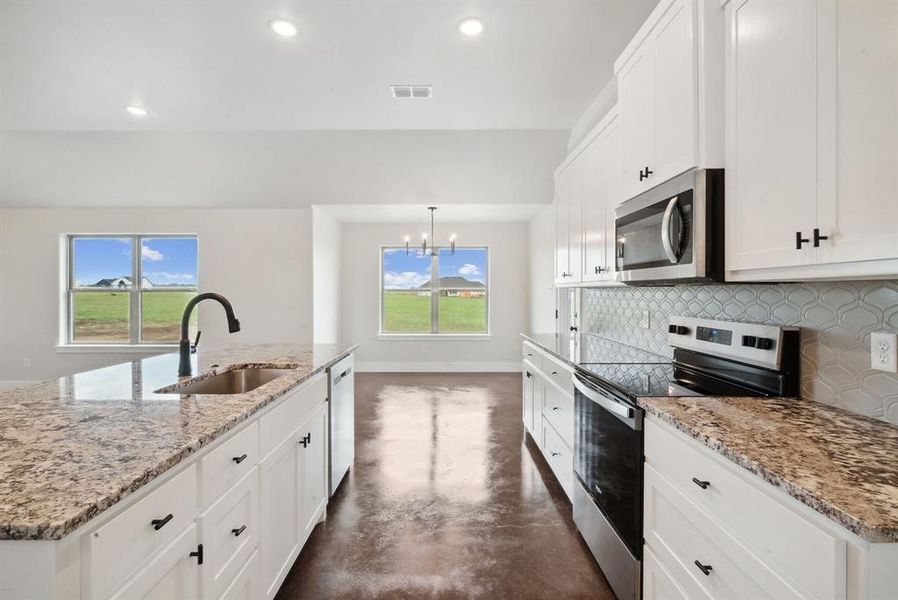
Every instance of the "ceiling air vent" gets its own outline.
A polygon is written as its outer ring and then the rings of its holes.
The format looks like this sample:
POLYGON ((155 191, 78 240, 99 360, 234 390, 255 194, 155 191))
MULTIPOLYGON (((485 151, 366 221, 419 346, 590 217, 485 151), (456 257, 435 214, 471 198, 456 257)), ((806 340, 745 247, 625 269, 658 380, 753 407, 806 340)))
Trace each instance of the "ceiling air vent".
POLYGON ((394 98, 430 98, 432 95, 432 85, 391 85, 390 88, 394 98))

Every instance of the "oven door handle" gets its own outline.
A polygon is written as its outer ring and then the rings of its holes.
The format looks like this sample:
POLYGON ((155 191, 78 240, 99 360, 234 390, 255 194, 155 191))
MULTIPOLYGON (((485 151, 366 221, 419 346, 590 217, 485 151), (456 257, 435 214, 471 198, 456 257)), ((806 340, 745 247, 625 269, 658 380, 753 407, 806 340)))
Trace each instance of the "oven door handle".
POLYGON ((640 429, 636 416, 636 412, 634 408, 625 405, 606 396, 582 383, 576 376, 573 376, 573 383, 577 391, 606 410, 614 415, 633 429, 640 429))
MULTIPOLYGON (((662 219, 661 230, 662 245, 665 253, 669 261, 673 264, 679 263, 679 257, 673 246, 670 234, 670 225, 675 210, 679 211, 678 200, 678 196, 670 200, 666 208, 662 219)), ((680 240, 677 240, 677 246, 680 247, 680 240)))

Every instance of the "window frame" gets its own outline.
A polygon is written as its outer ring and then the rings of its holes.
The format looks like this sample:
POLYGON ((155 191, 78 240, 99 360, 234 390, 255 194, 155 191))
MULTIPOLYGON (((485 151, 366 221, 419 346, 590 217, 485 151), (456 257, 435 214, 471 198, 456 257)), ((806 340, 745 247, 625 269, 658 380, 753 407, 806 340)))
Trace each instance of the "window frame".
POLYGON ((139 351, 150 351, 155 348, 169 348, 178 346, 178 342, 143 341, 142 303, 143 293, 172 292, 172 288, 143 288, 143 279, 142 248, 144 240, 161 238, 180 239, 191 238, 197 241, 196 264, 196 276, 194 285, 180 287, 177 291, 199 292, 199 264, 200 260, 199 237, 196 233, 163 233, 159 234, 109 233, 70 233, 64 235, 65 271, 63 279, 62 301, 64 306, 61 312, 64 322, 60 329, 60 343, 57 349, 100 350, 110 347, 121 349, 135 349, 139 351), (94 288, 79 288, 75 286, 74 269, 75 254, 74 241, 80 238, 130 239, 131 243, 131 266, 132 286, 126 290, 129 294, 129 342, 105 341, 76 341, 74 334, 74 293, 109 293, 109 290, 94 288))
MULTIPOLYGON (((384 286, 384 251, 389 250, 406 250, 405 245, 380 245, 378 256, 379 290, 379 321, 377 339, 382 340, 394 340, 398 339, 413 340, 417 339, 424 340, 440 339, 445 340, 488 340, 492 338, 491 323, 491 246, 483 244, 456 245, 456 250, 483 250, 486 254, 485 296, 486 312, 486 322, 484 331, 475 333, 439 333, 439 269, 438 256, 431 254, 431 332, 388 332, 384 330, 385 317, 384 286), (432 273, 437 273, 435 278, 432 273)), ((419 251, 413 245, 408 251, 419 251)), ((449 248, 438 247, 438 251, 449 250, 449 248)))

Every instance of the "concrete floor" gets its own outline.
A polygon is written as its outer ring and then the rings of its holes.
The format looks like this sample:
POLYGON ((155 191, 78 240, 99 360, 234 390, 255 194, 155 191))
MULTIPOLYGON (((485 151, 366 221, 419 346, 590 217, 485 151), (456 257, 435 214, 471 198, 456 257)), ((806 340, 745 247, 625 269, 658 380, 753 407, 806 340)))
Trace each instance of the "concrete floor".
POLYGON ((569 504, 531 439, 525 441, 521 417, 521 379, 519 374, 359 374, 356 378, 356 457, 354 466, 328 508, 327 520, 316 528, 278 594, 278 600, 306 598, 579 598, 614 598, 611 591, 572 524, 569 504))

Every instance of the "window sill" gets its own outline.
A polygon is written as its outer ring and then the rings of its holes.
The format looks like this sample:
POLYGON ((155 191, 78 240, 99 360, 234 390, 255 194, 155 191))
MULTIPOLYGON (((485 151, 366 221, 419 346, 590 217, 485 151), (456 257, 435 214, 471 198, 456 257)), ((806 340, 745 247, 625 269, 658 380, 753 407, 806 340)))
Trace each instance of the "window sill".
POLYGON ((490 341, 493 337, 491 333, 481 334, 389 334, 381 333, 377 335, 377 341, 490 341))
POLYGON ((55 346, 56 353, 119 354, 137 354, 158 353, 175 352, 178 348, 178 344, 65 344, 55 346))

